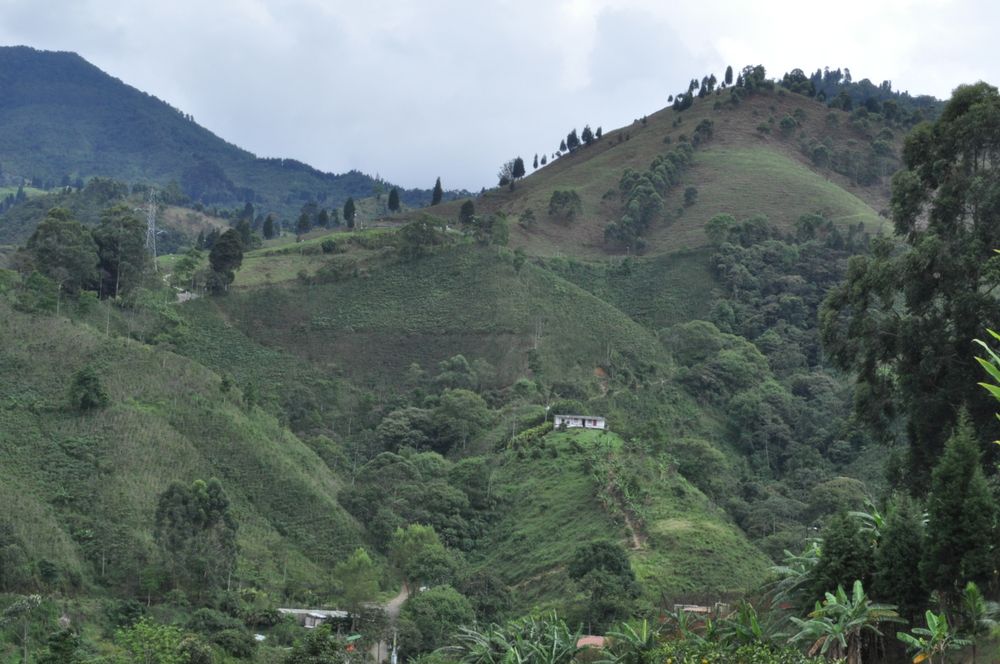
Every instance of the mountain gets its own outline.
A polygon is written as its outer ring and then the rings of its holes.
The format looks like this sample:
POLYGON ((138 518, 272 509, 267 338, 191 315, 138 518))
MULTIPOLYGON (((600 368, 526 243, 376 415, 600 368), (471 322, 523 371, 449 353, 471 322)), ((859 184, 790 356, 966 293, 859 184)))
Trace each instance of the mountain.
MULTIPOLYGON (((74 53, 42 51, 20 46, 0 48, 0 86, 5 91, 0 100, 0 184, 28 180, 48 189, 97 176, 109 177, 130 184, 178 184, 182 193, 195 203, 231 207, 251 202, 263 213, 274 212, 294 221, 302 204, 312 201, 339 208, 348 197, 366 198, 393 186, 356 171, 336 175, 322 172, 293 159, 262 159, 218 137, 169 104, 113 78, 74 53)), ((430 201, 430 190, 401 190, 401 200, 408 205, 421 205, 430 201)))

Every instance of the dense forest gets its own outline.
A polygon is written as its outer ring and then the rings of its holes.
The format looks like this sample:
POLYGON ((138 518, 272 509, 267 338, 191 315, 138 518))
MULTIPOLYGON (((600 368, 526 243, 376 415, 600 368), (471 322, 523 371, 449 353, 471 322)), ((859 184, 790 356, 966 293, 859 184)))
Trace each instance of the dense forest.
MULTIPOLYGON (((0 236, 15 246, 0 254, 0 326, 9 342, 0 351, 0 658, 13 662, 345 662, 388 656, 423 662, 857 662, 996 658, 998 485, 995 445, 1000 381, 997 249, 1000 244, 1000 92, 985 83, 961 86, 946 104, 854 80, 838 70, 769 78, 762 66, 696 79, 663 110, 619 130, 591 132, 530 174, 514 160, 502 185, 473 198, 427 200, 367 189, 285 200, 190 191, 212 178, 167 181, 109 163, 19 183, 0 209, 0 236), (609 429, 553 426, 560 413, 607 418, 609 429), (164 229, 153 256, 148 220, 164 229)), ((184 151, 166 140, 166 166, 184 151)), ((97 70, 77 85, 106 85, 97 70)))

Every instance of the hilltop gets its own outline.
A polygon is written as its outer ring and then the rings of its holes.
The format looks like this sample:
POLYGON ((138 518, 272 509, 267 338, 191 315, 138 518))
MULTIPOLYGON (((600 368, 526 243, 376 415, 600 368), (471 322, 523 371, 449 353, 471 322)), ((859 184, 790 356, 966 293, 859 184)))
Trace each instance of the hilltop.
MULTIPOLYGON (((627 201, 621 186, 625 171, 646 172, 655 159, 685 144, 693 147, 690 163, 678 169, 677 181, 662 194, 662 207, 644 235, 643 253, 657 254, 705 246, 704 225, 718 213, 742 217, 763 215, 782 228, 790 228, 802 214, 819 214, 843 226, 861 223, 870 231, 882 229, 888 205, 890 177, 899 164, 899 150, 908 127, 862 108, 849 112, 779 87, 736 98, 729 89, 695 99, 685 111, 667 107, 621 128, 605 131, 598 140, 557 156, 515 183, 514 188, 493 188, 473 200, 478 214, 504 213, 511 221, 511 244, 533 254, 589 258, 634 253, 626 244, 605 240, 606 226, 624 216, 627 201), (571 221, 563 211, 550 214, 553 192, 573 192, 580 200, 571 221), (685 200, 686 190, 694 188, 693 199, 685 200)), ((457 219, 462 199, 437 207, 433 213, 447 220, 457 219)))

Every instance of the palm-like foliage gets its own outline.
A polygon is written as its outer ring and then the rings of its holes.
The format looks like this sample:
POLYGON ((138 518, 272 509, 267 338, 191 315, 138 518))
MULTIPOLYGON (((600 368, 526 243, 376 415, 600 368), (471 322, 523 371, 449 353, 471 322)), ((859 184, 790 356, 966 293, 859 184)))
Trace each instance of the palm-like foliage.
POLYGON ((605 657, 600 660, 598 664, 648 664, 651 654, 659 645, 660 630, 650 625, 645 619, 635 625, 628 623, 623 623, 616 629, 608 632, 609 641, 606 645, 604 653, 605 657))
POLYGON ((977 659, 976 643, 979 638, 990 633, 998 624, 997 618, 1000 613, 1000 606, 995 602, 985 600, 976 583, 969 581, 966 586, 961 597, 961 609, 963 621, 963 633, 969 637, 973 647, 973 663, 977 659))
POLYGON ((759 613, 753 605, 743 600, 737 607, 736 611, 719 621, 716 628, 717 640, 721 643, 728 646, 737 646, 758 644, 770 646, 776 645, 779 641, 784 642, 786 635, 780 632, 780 623, 775 620, 776 614, 772 612, 759 613))
POLYGON ((511 621, 502 626, 493 624, 483 629, 462 628, 458 638, 458 645, 445 649, 465 664, 567 664, 573 660, 579 651, 577 644, 581 633, 571 631, 564 622, 553 612, 542 616, 533 616, 511 621))
POLYGON ((943 663, 944 653, 953 649, 959 649, 971 643, 967 640, 958 638, 951 630, 944 614, 936 614, 928 609, 925 614, 927 628, 919 627, 913 628, 912 633, 900 633, 896 636, 914 652, 913 663, 918 664, 925 661, 929 664, 933 664, 936 656, 941 655, 943 663))
POLYGON ((802 553, 795 554, 787 550, 784 551, 784 564, 771 567, 771 571, 777 578, 771 589, 774 605, 779 607, 784 604, 790 604, 794 606, 800 606, 804 605, 803 598, 813 580, 811 575, 820 558, 821 552, 821 539, 810 539, 802 553))
POLYGON ((848 512, 849 516, 858 520, 860 524, 860 530, 871 538, 873 541, 878 542, 880 538, 882 530, 885 526, 886 518, 877 508, 871 500, 866 499, 864 505, 865 511, 852 511, 848 512))
POLYGON ((874 603, 867 596, 860 581, 855 581, 850 596, 839 586, 836 593, 826 593, 824 601, 817 604, 807 620, 791 618, 800 631, 791 638, 792 642, 809 644, 809 655, 821 654, 831 659, 846 658, 847 664, 862 664, 862 639, 866 632, 881 636, 877 626, 883 622, 901 622, 894 606, 874 603))

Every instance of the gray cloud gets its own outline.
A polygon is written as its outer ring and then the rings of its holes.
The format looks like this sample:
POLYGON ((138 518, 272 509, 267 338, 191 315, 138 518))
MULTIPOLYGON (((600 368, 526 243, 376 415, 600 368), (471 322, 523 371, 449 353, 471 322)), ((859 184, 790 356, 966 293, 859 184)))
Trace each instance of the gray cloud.
POLYGON ((410 186, 429 187, 439 174, 446 186, 477 189, 494 184, 498 164, 516 155, 551 152, 569 129, 588 123, 610 129, 659 108, 692 77, 750 63, 764 63, 773 74, 795 67, 849 66, 856 78, 888 79, 912 92, 945 96, 956 84, 982 78, 998 80, 1000 62, 980 55, 1000 14, 991 3, 941 0, 845 0, 834 5, 782 0, 749 4, 712 0, 695 3, 667 3, 651 0, 486 1, 474 3, 450 0, 352 2, 315 0, 179 0, 163 3, 118 0, 0 0, 0 43, 77 52, 106 71, 181 108, 217 134, 260 155, 293 157, 335 173, 355 168, 410 186))

